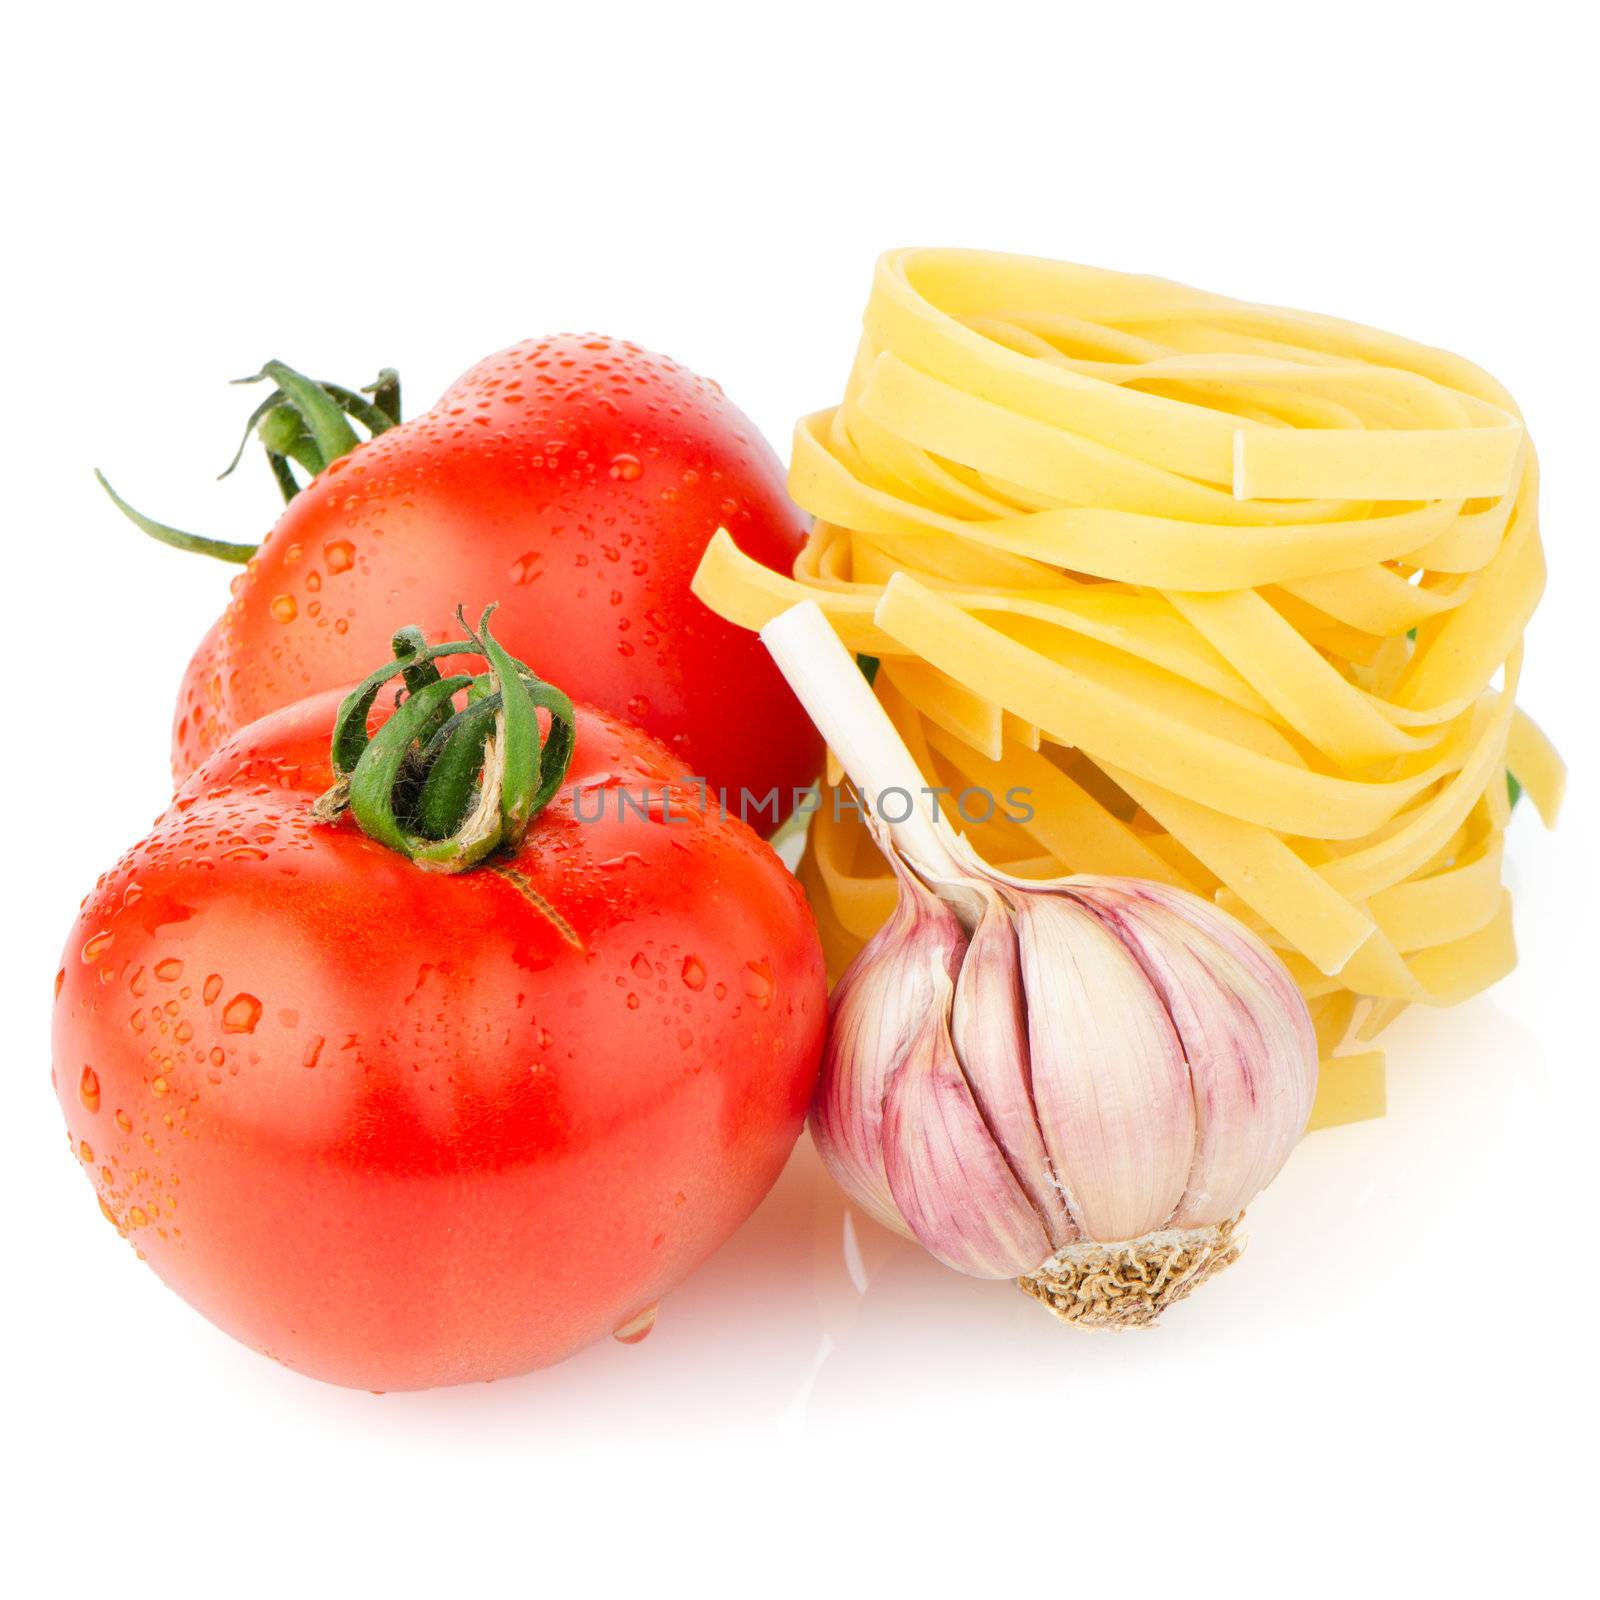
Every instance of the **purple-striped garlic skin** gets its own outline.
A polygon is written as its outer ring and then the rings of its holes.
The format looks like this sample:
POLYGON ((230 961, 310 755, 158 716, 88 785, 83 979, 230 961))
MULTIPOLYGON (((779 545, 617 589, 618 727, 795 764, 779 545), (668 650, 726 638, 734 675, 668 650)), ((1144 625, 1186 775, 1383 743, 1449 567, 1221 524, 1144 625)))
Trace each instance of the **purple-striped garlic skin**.
POLYGON ((956 983, 950 1031, 958 1063, 962 1064, 977 1107, 1054 1245, 1077 1237, 1077 1230, 1047 1149, 1036 1104, 1029 1038, 1029 1016, 1015 919, 999 889, 982 884, 982 913, 969 941, 956 983))
POLYGON ((1227 1224, 1276 1175, 1306 1125, 1316 1084, 1317 1048, 1304 1001, 1273 952, 1232 917, 1193 895, 1139 880, 1081 877, 1028 886, 977 876, 959 886, 970 935, 952 910, 904 871, 900 907, 840 981, 812 1126, 825 1162, 843 1187, 874 1215, 917 1238, 937 1259, 977 1277, 1026 1277, 1067 1245, 1132 1241, 1159 1231, 1227 1224))
POLYGON ((1043 1261, 1051 1252, 1050 1238, 982 1117, 950 1036, 949 1017, 953 996, 947 983, 886 1087, 882 1132, 888 1183, 899 1213, 912 1233, 939 1261, 979 1278, 1016 1276, 1018 1261, 1043 1261))
POLYGON ((1013 900, 1022 954, 1035 1099, 1047 1148, 1082 1240, 1132 1239, 1163 1225, 1184 1192, 1194 1145, 1194 1104, 1179 1036, 1134 956, 1091 907, 1075 895, 1019 894, 1013 900))
POLYGON ((812 1135, 825 1164, 846 1192, 879 1221, 902 1232, 909 1232, 891 1193, 885 1166, 882 1131, 886 1089, 927 1019, 944 1005, 968 942, 956 913, 893 858, 901 882, 894 912, 834 986, 821 1076, 811 1112, 812 1135))
POLYGON ((1196 1145, 1186 1190, 1171 1225, 1187 1228, 1220 1223, 1235 1215, 1277 1176, 1305 1128, 1316 1089, 1317 1045, 1305 1003, 1279 960, 1232 917, 1196 897, 1151 885, 1105 887, 1097 899, 1135 951, 1176 1026, 1189 1065, 1196 1119, 1196 1145), (1279 1065, 1296 1063, 1304 1070, 1286 1071, 1279 1065))

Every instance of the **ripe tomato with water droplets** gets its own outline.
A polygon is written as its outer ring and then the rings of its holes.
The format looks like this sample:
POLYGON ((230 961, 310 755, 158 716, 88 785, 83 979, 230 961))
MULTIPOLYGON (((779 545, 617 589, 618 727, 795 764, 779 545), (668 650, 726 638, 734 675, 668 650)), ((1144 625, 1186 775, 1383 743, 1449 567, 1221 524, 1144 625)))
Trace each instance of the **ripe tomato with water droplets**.
POLYGON ((501 1377, 553 1362, 614 1331, 641 1338, 651 1308, 746 1218, 776 1178, 798 1134, 817 1072, 826 1008, 821 950, 798 884, 748 827, 703 808, 681 762, 633 727, 579 707, 570 773, 513 854, 450 877, 423 870, 350 824, 313 821, 312 801, 328 787, 337 691, 308 699, 241 730, 194 773, 150 835, 101 878, 79 913, 57 979, 53 1074, 75 1157, 83 1163, 105 1214, 175 1291, 229 1333, 296 1370, 337 1383, 386 1391, 501 1377))
MULTIPOLYGON (((296 496, 236 581, 234 597, 191 661, 180 693, 173 736, 173 768, 179 782, 238 727, 313 692, 352 681, 385 646, 396 605, 418 620, 430 641, 447 636, 463 598, 496 595, 503 642, 576 697, 651 732, 715 788, 778 794, 780 816, 820 769, 820 739, 755 635, 715 616, 688 587, 705 545, 719 525, 753 558, 787 575, 805 539, 806 521, 785 494, 782 467, 767 443, 714 383, 630 343, 597 336, 559 336, 517 344, 472 368, 427 412, 400 423, 332 463, 296 496)), ((768 832, 777 822, 768 808, 749 818, 768 832)))

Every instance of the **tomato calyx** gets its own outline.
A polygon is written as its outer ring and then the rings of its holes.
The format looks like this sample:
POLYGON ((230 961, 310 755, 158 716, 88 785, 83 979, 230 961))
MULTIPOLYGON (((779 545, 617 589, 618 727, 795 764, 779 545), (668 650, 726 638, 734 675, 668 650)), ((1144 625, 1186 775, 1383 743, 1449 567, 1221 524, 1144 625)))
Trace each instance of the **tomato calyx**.
MULTIPOLYGON (((237 451, 218 479, 229 477, 238 466, 253 434, 259 439, 285 504, 304 487, 293 472, 296 465, 313 478, 362 442, 351 422, 360 423, 373 438, 401 421, 401 392, 398 372, 384 367, 373 383, 356 390, 325 381, 312 380, 276 359, 266 362, 259 372, 233 381, 244 386, 271 380, 273 388, 251 413, 237 451)), ((258 545, 224 541, 180 530, 145 516, 121 497, 97 468, 95 478, 120 511, 151 538, 179 549, 238 564, 248 562, 258 545)))
POLYGON ((335 781, 312 808, 317 821, 333 824, 348 812, 363 832, 430 872, 452 873, 468 870, 495 852, 515 852, 535 817, 556 794, 570 766, 576 732, 572 700, 504 650, 490 630, 491 604, 474 631, 459 608, 456 615, 467 637, 429 646, 420 629, 409 625, 392 636, 395 659, 376 670, 340 703, 330 747, 335 781), (367 720, 384 686, 398 676, 403 681, 394 713, 374 735, 368 736, 367 720), (489 665, 483 674, 442 676, 437 661, 459 655, 481 656, 489 665), (538 710, 549 713, 549 732, 541 737, 538 710))

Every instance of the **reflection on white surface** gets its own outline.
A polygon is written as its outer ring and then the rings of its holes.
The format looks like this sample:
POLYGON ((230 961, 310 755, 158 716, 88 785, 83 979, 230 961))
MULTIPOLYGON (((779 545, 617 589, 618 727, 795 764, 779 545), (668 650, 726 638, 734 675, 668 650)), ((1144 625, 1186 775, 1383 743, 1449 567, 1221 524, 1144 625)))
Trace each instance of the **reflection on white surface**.
MULTIPOLYGON (((1456 1011, 1405 1018, 1393 1033, 1392 1105, 1385 1120, 1311 1135, 1246 1219, 1250 1243, 1241 1261, 1148 1332, 1093 1332, 1064 1326, 1008 1283, 964 1278, 851 1207, 827 1176, 806 1136, 774 1190, 748 1224, 663 1305, 651 1336, 629 1349, 606 1340, 556 1368, 487 1386, 376 1398, 327 1389, 230 1349, 231 1382, 274 1390, 273 1399, 312 1416, 354 1411, 365 1426, 411 1434, 419 1427, 465 1444, 660 1438, 846 1429, 930 1412, 1009 1415, 1043 1400, 1072 1407, 1109 1385, 1137 1404, 1145 1387, 1211 1369, 1222 1375, 1255 1357, 1278 1367, 1286 1341, 1303 1341, 1314 1363, 1384 1336, 1403 1362, 1407 1336, 1393 1331, 1397 1313, 1427 1339, 1418 1310, 1422 1274, 1445 1238, 1440 1195, 1486 1196, 1484 1178, 1532 1136, 1551 1094, 1538 1042, 1487 998, 1456 1011)), ((1486 1250, 1521 1223, 1488 1207, 1472 1224, 1486 1250)), ((1523 1180, 1527 1207, 1547 1202, 1523 1180)), ((193 1340, 221 1341, 197 1325, 193 1340)))

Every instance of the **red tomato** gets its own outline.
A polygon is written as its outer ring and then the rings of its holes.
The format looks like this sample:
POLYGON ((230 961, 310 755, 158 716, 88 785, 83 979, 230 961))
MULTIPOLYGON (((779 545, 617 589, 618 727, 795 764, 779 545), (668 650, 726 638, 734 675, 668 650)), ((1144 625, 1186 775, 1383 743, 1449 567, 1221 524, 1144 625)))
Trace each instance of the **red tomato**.
POLYGON ((452 877, 425 872, 354 827, 312 822, 310 804, 332 781, 328 745, 339 694, 326 693, 264 718, 227 743, 187 783, 151 833, 96 884, 71 934, 57 986, 53 1072, 73 1148, 98 1190, 102 1210, 172 1288, 230 1334, 302 1373, 380 1391, 496 1378, 555 1362, 644 1312, 729 1236, 770 1188, 796 1139, 815 1078, 826 1014, 822 953, 799 886, 744 824, 701 812, 683 765, 639 731, 580 707, 569 778, 511 857, 452 877), (671 793, 678 820, 618 800, 640 784, 671 793))
MULTIPOLYGON (((754 428, 713 383, 634 345, 602 337, 565 336, 521 343, 475 366, 427 413, 401 423, 332 464, 295 498, 236 583, 233 601, 196 652, 179 696, 172 761, 179 782, 237 727, 316 691, 353 681, 385 651, 396 606, 419 622, 430 642, 451 635, 456 605, 478 595, 500 598, 497 628, 510 652, 525 657, 572 695, 653 733, 715 788, 781 793, 783 811, 820 768, 821 740, 754 635, 715 616, 688 589, 704 546, 720 524, 751 557, 787 574, 805 538, 805 521, 786 496, 781 464, 754 428)), ((770 832, 773 813, 748 818, 770 832)))

